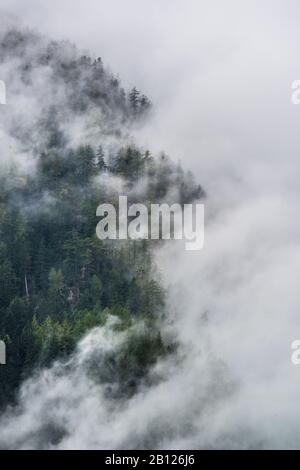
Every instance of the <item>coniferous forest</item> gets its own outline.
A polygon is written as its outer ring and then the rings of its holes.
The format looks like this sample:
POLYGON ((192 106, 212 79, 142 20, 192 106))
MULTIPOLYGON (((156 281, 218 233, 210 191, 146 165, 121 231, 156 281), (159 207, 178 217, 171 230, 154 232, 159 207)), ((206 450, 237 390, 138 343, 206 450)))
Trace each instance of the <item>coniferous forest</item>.
POLYGON ((148 370, 161 357, 175 350, 177 344, 171 339, 164 341, 159 330, 165 316, 165 287, 154 261, 153 252, 161 242, 99 240, 96 236, 96 207, 103 202, 117 203, 119 194, 126 194, 130 202, 150 203, 167 201, 182 204, 204 197, 204 191, 187 172, 163 153, 154 157, 149 149, 138 148, 131 137, 131 131, 142 123, 151 111, 152 105, 149 99, 135 88, 128 91, 123 89, 119 79, 106 69, 101 58, 94 58, 81 54, 71 43, 51 41, 30 30, 9 28, 2 34, 0 46, 0 62, 3 67, 8 88, 8 104, 1 109, 1 122, 10 141, 4 139, 1 146, 4 157, 1 163, 0 206, 0 335, 7 345, 7 365, 0 368, 0 403, 2 410, 17 403, 19 387, 23 381, 59 360, 67 361, 81 339, 95 327, 100 327, 113 319, 113 330, 127 333, 122 348, 108 354, 95 372, 98 381, 113 385, 111 392, 115 397, 132 396, 147 379, 148 370), (136 323, 143 326, 135 330, 136 323))

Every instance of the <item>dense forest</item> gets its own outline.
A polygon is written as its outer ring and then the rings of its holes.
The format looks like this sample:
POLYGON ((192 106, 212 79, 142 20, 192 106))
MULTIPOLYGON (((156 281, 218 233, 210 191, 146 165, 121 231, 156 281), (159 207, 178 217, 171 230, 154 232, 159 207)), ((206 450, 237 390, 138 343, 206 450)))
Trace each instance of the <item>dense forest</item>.
POLYGON ((113 392, 117 394, 133 394, 142 381, 147 380, 147 371, 161 355, 167 354, 177 346, 171 341, 163 342, 159 326, 164 319, 166 293, 153 259, 157 243, 149 241, 100 241, 96 236, 96 207, 103 202, 117 203, 119 194, 127 194, 129 202, 191 202, 204 196, 203 188, 194 182, 193 176, 171 161, 167 155, 153 156, 150 150, 137 147, 130 136, 130 131, 141 124, 151 110, 151 101, 136 89, 125 91, 117 78, 105 68, 101 59, 83 55, 69 42, 50 42, 33 31, 10 29, 1 33, 0 61, 8 88, 8 105, 1 108, 1 134, 0 235, 0 336, 7 345, 7 365, 0 367, 0 404, 2 408, 14 401, 21 382, 35 371, 48 366, 55 360, 67 358, 74 350, 79 339, 94 327, 105 324, 109 318, 115 318, 114 329, 128 332, 127 339, 121 351, 108 357, 97 379, 118 384, 113 392), (139 321, 144 327, 137 331, 130 328, 139 321))

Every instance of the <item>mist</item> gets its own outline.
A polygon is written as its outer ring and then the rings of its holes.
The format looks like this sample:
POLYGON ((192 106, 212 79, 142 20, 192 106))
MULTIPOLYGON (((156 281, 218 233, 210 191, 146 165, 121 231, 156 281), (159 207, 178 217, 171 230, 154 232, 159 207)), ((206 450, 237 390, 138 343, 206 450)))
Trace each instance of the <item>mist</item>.
MULTIPOLYGON (((95 353, 107 344, 103 331, 93 331, 80 343, 69 364, 59 363, 26 382, 21 390, 19 409, 9 411, 2 417, 0 439, 3 448, 228 448, 300 448, 299 369, 291 363, 291 343, 300 337, 299 297, 298 281, 300 270, 299 240, 300 226, 298 211, 300 197, 298 180, 300 147, 298 135, 300 107, 291 104, 291 83, 299 77, 299 4, 295 1, 228 1, 225 6, 219 1, 178 1, 152 2, 115 0, 109 3, 102 1, 1 1, 1 7, 21 17, 24 23, 58 39, 66 38, 104 58, 128 86, 136 84, 150 96, 155 110, 146 125, 133 133, 136 141, 156 151, 163 150, 195 172, 207 193, 204 250, 187 253, 181 243, 169 243, 157 251, 156 259, 168 290, 168 313, 164 334, 174 334, 179 344, 178 354, 159 362, 152 371, 153 381, 131 398, 120 402, 109 399, 102 385, 94 383, 87 375, 84 359, 87 345, 95 353), (42 438, 45 423, 64 428, 68 434, 58 444, 42 438)), ((110 347, 117 347, 118 339, 111 335, 110 347)))

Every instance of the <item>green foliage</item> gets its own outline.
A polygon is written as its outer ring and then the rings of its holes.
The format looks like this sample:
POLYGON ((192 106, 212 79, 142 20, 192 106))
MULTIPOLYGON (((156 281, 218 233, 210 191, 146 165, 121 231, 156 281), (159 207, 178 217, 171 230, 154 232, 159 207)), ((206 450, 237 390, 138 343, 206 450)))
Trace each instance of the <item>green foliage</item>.
MULTIPOLYGON (((123 330, 131 327, 135 321, 147 320, 148 329, 139 337, 133 335, 115 364, 120 377, 130 381, 129 375, 140 377, 164 350, 155 321, 163 315, 164 295, 152 262, 151 241, 129 241, 117 244, 102 242, 96 238, 95 229, 97 221, 95 216, 96 208, 101 202, 113 201, 115 196, 112 190, 95 183, 95 178, 103 172, 104 166, 98 162, 104 156, 101 149, 96 152, 88 145, 66 151, 43 153, 37 163, 37 173, 30 177, 19 176, 16 169, 9 170, 10 185, 7 185, 8 173, 0 192, 0 335, 10 338, 7 350, 8 364, 1 371, 2 379, 7 382, 0 395, 0 404, 11 398, 21 380, 35 368, 50 364, 55 359, 66 356, 72 352, 78 340, 93 327, 103 325, 108 315, 117 316, 120 321, 115 328, 123 330)), ((186 202, 201 195, 194 183, 191 175, 185 175, 181 168, 174 165, 164 155, 156 162, 148 151, 143 152, 132 145, 120 149, 104 168, 106 172, 123 178, 129 188, 141 178, 145 180, 143 198, 145 202, 166 199, 170 192, 173 203, 177 188, 177 201, 186 202)))
POLYGON ((7 365, 0 368, 0 407, 12 400, 20 382, 37 368, 49 365, 58 358, 66 358, 72 353, 79 339, 94 327, 103 325, 110 315, 118 318, 115 328, 129 334, 125 346, 111 362, 112 374, 125 384, 139 381, 159 356, 168 352, 159 334, 158 320, 163 316, 165 294, 153 265, 152 245, 146 241, 102 242, 96 238, 96 209, 99 204, 116 200, 119 194, 107 180, 121 178, 128 191, 129 202, 146 202, 188 202, 204 195, 202 188, 196 185, 191 176, 175 165, 163 154, 159 160, 154 159, 148 150, 144 151, 133 145, 117 145, 105 147, 106 136, 122 136, 123 125, 138 120, 151 107, 150 101, 135 88, 128 94, 121 87, 118 79, 105 70, 102 60, 80 55, 75 47, 69 43, 41 42, 41 47, 35 48, 40 39, 36 32, 11 30, 3 38, 0 45, 0 61, 15 58, 18 66, 16 73, 26 86, 32 82, 31 70, 35 67, 35 77, 39 72, 52 75, 51 88, 59 87, 52 96, 53 101, 43 107, 42 117, 35 123, 35 129, 20 121, 14 133, 20 137, 20 148, 35 148, 36 166, 32 174, 24 174, 16 167, 1 170, 0 183, 0 335, 7 343, 7 365), (102 141, 95 147, 86 143, 73 148, 69 137, 63 130, 71 119, 90 117, 94 113, 105 125, 102 141), (32 131, 40 136, 40 142, 33 142, 29 139, 32 131), (137 324, 144 324, 143 330, 133 328, 137 324))

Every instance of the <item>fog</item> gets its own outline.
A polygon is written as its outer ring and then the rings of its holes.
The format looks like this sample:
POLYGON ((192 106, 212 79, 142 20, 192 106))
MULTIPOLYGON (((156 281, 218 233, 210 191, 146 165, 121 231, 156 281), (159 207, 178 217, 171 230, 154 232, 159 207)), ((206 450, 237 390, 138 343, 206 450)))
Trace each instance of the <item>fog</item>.
MULTIPOLYGON (((300 107, 291 104, 291 83, 299 77, 299 3, 295 1, 189 1, 109 1, 96 0, 72 1, 1 0, 1 7, 21 17, 23 22, 55 38, 68 38, 103 58, 128 86, 136 85, 150 96, 154 105, 154 112, 149 122, 135 134, 136 140, 156 151, 163 149, 175 160, 192 169, 207 192, 205 244, 203 251, 188 253, 180 243, 165 245, 157 254, 157 261, 169 290, 169 316, 166 329, 172 328, 180 342, 179 356, 160 363, 152 373, 162 378, 159 382, 120 405, 107 400, 100 385, 89 384, 82 361, 83 346, 79 346, 65 374, 63 365, 57 365, 47 372, 50 385, 47 392, 43 374, 26 384, 22 392, 22 405, 18 413, 3 418, 0 439, 3 446, 28 448, 47 447, 37 436, 50 419, 49 410, 58 402, 55 425, 65 424, 69 434, 58 446, 62 448, 133 448, 137 447, 186 448, 300 448, 299 369, 291 363, 291 342, 300 337, 299 294, 298 281, 300 272, 299 173, 299 131, 300 107)), ((90 345, 96 331, 82 341, 90 345)))

